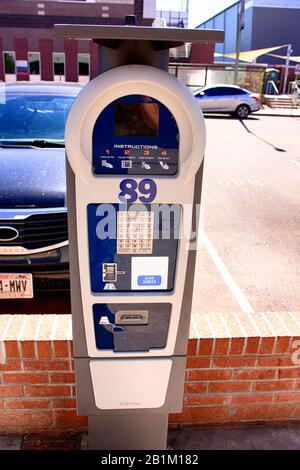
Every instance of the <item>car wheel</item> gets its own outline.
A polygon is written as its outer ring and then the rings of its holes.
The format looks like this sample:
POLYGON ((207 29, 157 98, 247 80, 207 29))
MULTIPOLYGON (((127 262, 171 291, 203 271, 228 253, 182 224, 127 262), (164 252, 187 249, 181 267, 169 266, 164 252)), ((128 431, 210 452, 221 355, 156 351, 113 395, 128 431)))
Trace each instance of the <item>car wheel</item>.
POLYGON ((235 115, 240 119, 246 119, 248 116, 250 112, 250 109, 248 105, 243 104, 238 106, 235 112, 235 115))

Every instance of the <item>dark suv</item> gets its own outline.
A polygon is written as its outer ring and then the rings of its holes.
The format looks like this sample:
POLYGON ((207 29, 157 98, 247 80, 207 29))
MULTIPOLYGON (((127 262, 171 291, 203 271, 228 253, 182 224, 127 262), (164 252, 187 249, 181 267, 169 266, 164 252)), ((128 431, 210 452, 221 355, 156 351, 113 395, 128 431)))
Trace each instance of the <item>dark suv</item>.
POLYGON ((64 132, 66 120, 73 100, 81 89, 79 85, 47 83, 19 83, 17 84, 3 84, 0 89, 0 298, 32 297, 32 274, 35 279, 35 287, 51 283, 51 279, 68 279, 68 238, 66 196, 64 132))

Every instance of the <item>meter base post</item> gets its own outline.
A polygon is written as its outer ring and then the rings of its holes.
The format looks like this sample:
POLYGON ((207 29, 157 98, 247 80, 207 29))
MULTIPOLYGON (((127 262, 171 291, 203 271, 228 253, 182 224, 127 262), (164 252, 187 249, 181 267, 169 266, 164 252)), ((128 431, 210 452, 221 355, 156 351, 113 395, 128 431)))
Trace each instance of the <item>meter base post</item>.
POLYGON ((89 416, 89 450, 166 450, 168 426, 168 414, 124 414, 122 415, 100 415, 89 416))

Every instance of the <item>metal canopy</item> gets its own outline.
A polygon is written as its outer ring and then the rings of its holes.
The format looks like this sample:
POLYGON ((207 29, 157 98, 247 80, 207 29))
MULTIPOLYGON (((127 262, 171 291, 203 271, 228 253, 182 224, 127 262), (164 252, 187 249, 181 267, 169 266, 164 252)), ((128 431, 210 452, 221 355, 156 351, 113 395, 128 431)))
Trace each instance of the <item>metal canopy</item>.
POLYGON ((56 37, 87 40, 91 39, 100 45, 114 49, 118 47, 121 41, 147 41, 151 43, 154 50, 161 50, 179 46, 187 42, 194 43, 223 42, 224 38, 224 31, 218 30, 170 28, 141 27, 137 26, 110 26, 101 25, 97 26, 93 25, 59 24, 54 26, 54 32, 56 37))

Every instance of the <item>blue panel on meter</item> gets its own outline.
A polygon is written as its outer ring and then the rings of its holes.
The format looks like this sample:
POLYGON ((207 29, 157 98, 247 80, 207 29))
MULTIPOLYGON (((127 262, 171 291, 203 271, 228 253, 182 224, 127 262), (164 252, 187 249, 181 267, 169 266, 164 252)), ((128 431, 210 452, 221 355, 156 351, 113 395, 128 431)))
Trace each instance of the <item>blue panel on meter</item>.
POLYGON ((177 204, 172 205, 164 204, 133 204, 128 206, 120 204, 97 204, 91 203, 87 208, 90 269, 91 289, 92 293, 107 293, 137 291, 169 291, 173 289, 174 283, 181 212, 181 206, 177 204))
POLYGON ((145 304, 141 303, 137 304, 103 304, 99 303, 93 305, 94 330, 97 350, 113 350, 114 352, 145 351, 156 348, 164 348, 166 344, 170 318, 171 308, 171 304, 165 303, 145 304))
POLYGON ((96 121, 93 132, 93 173, 98 174, 159 175, 171 176, 176 175, 178 168, 179 131, 174 117, 167 107, 157 100, 148 96, 140 95, 127 95, 112 102, 101 112, 96 121))

